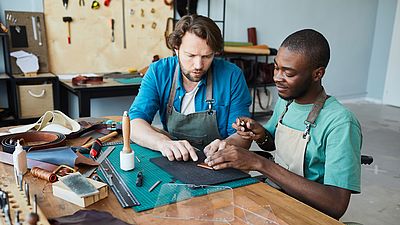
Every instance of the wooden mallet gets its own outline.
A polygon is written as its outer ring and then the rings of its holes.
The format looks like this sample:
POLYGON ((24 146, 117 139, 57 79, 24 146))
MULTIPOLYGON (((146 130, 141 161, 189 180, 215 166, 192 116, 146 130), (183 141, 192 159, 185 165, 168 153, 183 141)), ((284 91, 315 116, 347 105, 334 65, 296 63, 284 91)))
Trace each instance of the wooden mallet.
POLYGON ((68 27, 68 44, 71 44, 71 35, 70 24, 73 20, 72 21, 72 17, 63 17, 63 22, 67 23, 68 27))
POLYGON ((120 153, 120 168, 125 171, 131 170, 134 169, 134 153, 131 148, 130 145, 130 119, 127 113, 127 111, 125 111, 123 115, 122 122, 123 145, 122 151, 120 153))

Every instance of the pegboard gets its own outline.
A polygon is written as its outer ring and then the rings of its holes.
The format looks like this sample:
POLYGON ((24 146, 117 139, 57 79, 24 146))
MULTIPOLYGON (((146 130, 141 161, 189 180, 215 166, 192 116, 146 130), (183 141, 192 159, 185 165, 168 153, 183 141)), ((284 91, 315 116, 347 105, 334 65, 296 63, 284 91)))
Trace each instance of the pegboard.
POLYGON ((48 48, 50 71, 56 74, 85 73, 99 73, 121 71, 126 71, 130 69, 140 69, 150 64, 154 54, 163 57, 171 56, 172 52, 167 48, 164 35, 167 27, 172 30, 172 25, 167 26, 168 18, 173 17, 173 9, 160 0, 112 0, 107 8, 103 0, 97 1, 100 5, 99 9, 91 9, 92 1, 84 0, 85 5, 79 5, 79 0, 69 0, 67 9, 63 5, 63 1, 43 0, 44 6, 45 21, 47 32, 48 48), (72 21, 70 24, 71 44, 68 44, 68 24, 63 21, 63 17, 71 17, 72 21), (111 19, 114 19, 114 43, 112 39, 111 19), (124 45, 124 28, 126 37, 124 45), (125 26, 123 26, 123 18, 125 18, 125 26))
MULTIPOLYGON (((22 50, 27 52, 32 53, 38 57, 39 63, 39 71, 37 72, 44 73, 49 72, 48 57, 47 49, 46 30, 44 23, 44 18, 43 13, 35 12, 6 11, 5 11, 6 24, 10 31, 9 32, 10 43, 9 44, 10 52, 22 50)), ((22 74, 22 72, 16 63, 16 59, 14 57, 10 57, 11 65, 13 74, 22 74)))

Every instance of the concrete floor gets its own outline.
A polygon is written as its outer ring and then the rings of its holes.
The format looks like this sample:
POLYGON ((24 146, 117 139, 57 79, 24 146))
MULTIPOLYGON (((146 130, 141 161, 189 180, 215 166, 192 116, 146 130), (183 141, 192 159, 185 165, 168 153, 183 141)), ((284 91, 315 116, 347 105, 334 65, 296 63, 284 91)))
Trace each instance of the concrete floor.
POLYGON ((383 224, 392 225, 396 225, 400 224, 400 108, 369 103, 364 101, 349 103, 345 104, 348 108, 356 114, 362 126, 363 138, 362 154, 372 155, 375 161, 370 165, 363 165, 362 169, 361 194, 352 195, 350 204, 346 214, 342 217, 341 221, 350 222, 355 222, 367 225, 383 224))

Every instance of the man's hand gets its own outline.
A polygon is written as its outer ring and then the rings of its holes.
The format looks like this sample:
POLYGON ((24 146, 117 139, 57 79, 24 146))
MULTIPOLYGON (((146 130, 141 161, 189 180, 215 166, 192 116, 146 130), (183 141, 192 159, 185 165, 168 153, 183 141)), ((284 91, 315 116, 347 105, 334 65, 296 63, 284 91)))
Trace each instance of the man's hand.
POLYGON ((237 134, 241 136, 243 139, 248 140, 258 140, 265 137, 266 134, 263 126, 254 120, 250 118, 246 117, 241 117, 236 119, 236 123, 232 123, 232 127, 237 130, 237 134))
POLYGON ((168 158, 168 160, 172 161, 176 159, 176 160, 180 161, 182 160, 187 161, 190 159, 194 160, 192 161, 197 161, 198 157, 196 153, 194 148, 192 147, 188 141, 184 140, 175 141, 171 140, 166 140, 161 143, 161 144, 159 148, 158 148, 162 155, 168 158))
POLYGON ((260 158, 257 154, 253 153, 246 149, 241 148, 237 146, 232 145, 228 145, 223 149, 218 151, 214 154, 206 158, 205 162, 210 166, 211 166, 216 170, 227 168, 234 168, 247 171, 252 170, 257 170, 260 163, 260 158))
POLYGON ((225 141, 218 139, 215 140, 205 147, 203 151, 204 151, 205 155, 208 157, 212 155, 216 152, 222 149, 224 149, 227 143, 225 141))

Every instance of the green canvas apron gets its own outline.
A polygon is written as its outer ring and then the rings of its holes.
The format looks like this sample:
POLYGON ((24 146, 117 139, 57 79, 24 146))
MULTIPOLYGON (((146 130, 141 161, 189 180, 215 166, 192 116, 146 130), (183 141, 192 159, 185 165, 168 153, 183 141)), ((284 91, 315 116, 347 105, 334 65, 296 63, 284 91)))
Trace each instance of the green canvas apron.
POLYGON ((175 69, 172 86, 170 92, 170 94, 167 105, 167 127, 169 134, 173 136, 176 140, 186 140, 193 146, 201 150, 210 143, 216 139, 221 139, 218 128, 217 124, 216 111, 212 109, 212 106, 215 101, 212 97, 212 75, 211 68, 208 70, 206 92, 206 101, 208 104, 208 110, 205 111, 192 113, 187 115, 177 112, 173 106, 174 101, 176 92, 176 82, 178 78, 178 65, 175 69))

